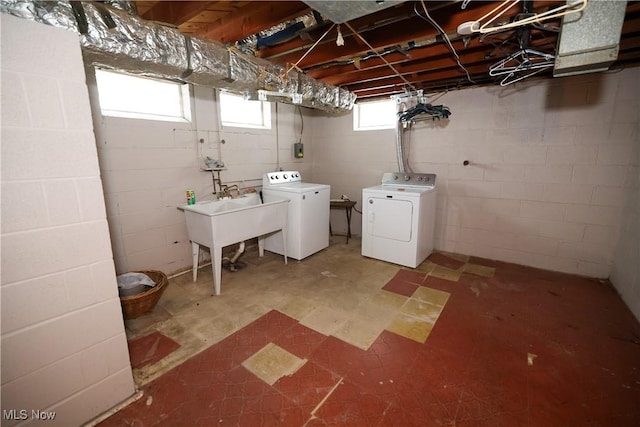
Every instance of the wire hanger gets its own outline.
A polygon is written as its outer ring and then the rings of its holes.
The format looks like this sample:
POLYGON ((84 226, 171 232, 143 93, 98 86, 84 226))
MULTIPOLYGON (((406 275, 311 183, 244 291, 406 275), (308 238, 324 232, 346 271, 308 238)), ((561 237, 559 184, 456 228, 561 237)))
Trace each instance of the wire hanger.
MULTIPOLYGON (((555 55, 530 48, 532 24, 530 24, 516 30, 517 41, 519 49, 489 67, 489 75, 493 77, 498 76, 504 76, 500 83, 501 86, 506 86, 532 76, 554 66, 555 62, 555 55)), ((525 14, 529 13, 532 2, 523 2, 523 11, 525 14)))
POLYGON ((515 21, 504 24, 498 24, 490 27, 495 21, 520 2, 520 0, 508 0, 502 2, 495 8, 477 20, 464 23, 459 26, 465 28, 466 32, 471 33, 479 33, 483 34, 531 24, 536 24, 543 21, 558 18, 573 13, 577 13, 582 11, 586 8, 587 0, 577 0, 574 2, 565 4, 538 14, 533 14, 520 20, 515 21), (483 24, 480 23, 491 16, 491 18, 483 24))
POLYGON ((491 66, 489 72, 490 76, 505 76, 500 83, 501 86, 506 86, 525 79, 554 66, 554 62, 555 56, 530 49, 525 49, 515 53, 491 66), (516 65, 506 65, 514 61, 516 65))
POLYGON ((497 76, 519 72, 550 67, 554 65, 555 55, 528 48, 525 48, 513 53, 489 67, 489 76, 497 76))
POLYGON ((415 117, 422 115, 421 119, 430 119, 434 120, 436 119, 440 120, 442 118, 447 119, 451 115, 451 111, 447 106, 441 105, 435 105, 420 102, 413 107, 399 114, 398 122, 407 123, 416 121, 415 117))

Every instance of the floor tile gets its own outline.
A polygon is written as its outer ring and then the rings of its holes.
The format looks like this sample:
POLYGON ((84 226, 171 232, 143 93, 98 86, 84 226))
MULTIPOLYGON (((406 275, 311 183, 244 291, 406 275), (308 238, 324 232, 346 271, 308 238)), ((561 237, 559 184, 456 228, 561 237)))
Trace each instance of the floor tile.
MULTIPOLYGON (((266 261, 257 257, 257 250, 247 249, 247 267, 236 274, 223 272, 223 295, 212 296, 211 269, 201 271, 198 282, 191 284, 189 274, 171 279, 176 292, 165 292, 158 305, 164 311, 127 322, 128 340, 160 334, 180 345, 166 356, 133 371, 144 396, 98 425, 105 426, 209 426, 213 425, 264 426, 459 426, 633 426, 640 425, 640 345, 640 325, 608 282, 557 273, 457 254, 440 253, 413 270, 361 256, 357 237, 347 245, 334 243, 327 249, 305 260, 284 265, 279 257, 265 254, 266 261), (284 351, 277 359, 307 360, 294 373, 281 376, 270 385, 241 364, 269 344, 284 351), (313 322, 322 333, 305 325, 317 309, 313 322)), ((143 344, 138 348, 147 351, 154 346, 143 344)))
POLYGON ((289 376, 295 373, 306 361, 306 359, 301 359, 272 343, 271 342, 244 361, 241 365, 252 373, 270 385, 272 385, 283 376, 289 376))
POLYGON ((377 338, 382 331, 387 326, 386 322, 382 324, 377 324, 366 319, 356 318, 349 318, 340 328, 332 333, 332 335, 344 341, 364 350, 367 350, 370 346, 377 338))
POLYGON ((398 314, 386 329, 397 334, 421 343, 424 343, 432 329, 433 323, 422 320, 405 314, 398 314))
POLYGON ((460 270, 454 270, 444 267, 437 265, 429 274, 430 278, 432 276, 438 278, 450 281, 457 282, 460 278, 462 271, 460 270))
POLYGON ((278 308, 278 310, 285 314, 286 314, 295 319, 300 320, 313 311, 317 306, 311 301, 307 299, 300 297, 294 296, 294 297, 287 299, 284 304, 280 305, 278 308))
POLYGON ((300 358, 308 358, 311 353, 328 337, 312 329, 298 323, 297 323, 275 338, 273 342, 284 349, 300 358))
POLYGON ((424 279, 426 278, 426 273, 415 270, 400 269, 393 278, 395 279, 417 284, 421 284, 424 279))
POLYGON ((406 303, 401 309, 402 313, 424 322, 429 323, 433 326, 437 320, 441 312, 443 307, 439 305, 435 305, 430 303, 411 298, 406 303))
POLYGON ((450 293, 431 288, 424 286, 420 286, 413 295, 412 298, 417 300, 427 302, 439 306, 444 307, 450 296, 450 293))
POLYGON ((329 371, 343 377, 355 366, 360 366, 360 360, 366 352, 357 347, 343 341, 330 335, 320 346, 314 350, 310 357, 311 360, 329 371))
POLYGON ((301 319, 299 323, 325 335, 330 335, 342 327, 347 321, 349 316, 344 312, 324 306, 320 306, 301 319))
POLYGON ((463 268, 464 273, 472 274, 476 275, 490 278, 494 276, 495 272, 495 268, 471 263, 466 263, 463 268))
POLYGON ((154 332, 150 334, 130 341, 128 343, 131 364, 132 368, 141 368, 147 365, 152 364, 157 362, 181 346, 179 344, 159 332, 154 332))
POLYGON ((415 269, 422 272, 426 274, 430 273, 437 265, 428 259, 425 260, 415 269))
POLYGON ((384 290, 398 294, 407 297, 411 297, 419 286, 418 284, 408 282, 397 278, 393 278, 383 287, 383 291, 384 290))
POLYGON ((388 403, 374 396, 347 380, 343 380, 336 389, 318 409, 314 415, 323 421, 327 425, 354 426, 374 426, 379 425, 383 418, 385 410, 389 407, 388 403))
POLYGON ((440 252, 433 252, 428 258, 429 261, 440 266, 453 270, 456 270, 463 266, 466 262, 448 255, 444 253, 440 252))
POLYGON ((310 417, 313 411, 328 395, 342 378, 311 361, 308 361, 296 372, 292 375, 280 378, 274 385, 275 388, 289 398, 295 404, 301 407, 306 415, 310 417))
POLYGON ((371 298, 371 302, 382 307, 382 308, 390 310, 396 310, 400 308, 406 301, 408 297, 400 294, 382 289, 371 298))

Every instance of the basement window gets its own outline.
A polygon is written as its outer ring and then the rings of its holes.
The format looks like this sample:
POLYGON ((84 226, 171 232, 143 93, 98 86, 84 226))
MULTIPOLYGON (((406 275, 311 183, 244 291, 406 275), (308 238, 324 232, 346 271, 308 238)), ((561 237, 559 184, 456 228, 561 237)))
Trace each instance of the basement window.
POLYGON ((225 91, 219 91, 219 104, 221 122, 223 126, 240 127, 262 129, 271 129, 271 103, 264 101, 250 100, 246 100, 243 95, 233 93, 225 91))
POLYGON ((173 82, 96 69, 96 78, 99 95, 99 100, 102 114, 106 116, 181 122, 190 122, 191 118, 189 90, 189 85, 173 82))
POLYGON ((396 125, 396 103, 394 99, 382 100, 355 103, 353 110, 353 130, 358 131, 389 129, 394 129, 396 125))

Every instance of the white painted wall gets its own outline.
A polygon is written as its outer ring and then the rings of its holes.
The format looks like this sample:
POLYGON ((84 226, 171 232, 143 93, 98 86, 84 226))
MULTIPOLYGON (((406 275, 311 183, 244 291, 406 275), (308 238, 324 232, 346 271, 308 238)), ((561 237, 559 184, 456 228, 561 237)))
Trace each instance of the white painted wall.
POLYGON ((26 411, 24 426, 43 422, 32 418, 32 410, 55 411, 55 420, 46 424, 63 426, 80 425, 132 395, 134 387, 116 281, 82 60, 77 34, 2 14, 1 18, 2 34, 2 185, 1 226, 2 263, 1 291, 2 425, 15 425, 22 414, 11 410, 26 411))
MULTIPOLYGON (((415 171, 437 173, 439 194, 436 224, 436 245, 439 249, 594 277, 608 277, 612 270, 614 253, 639 156, 638 129, 639 67, 615 73, 595 74, 537 82, 525 82, 505 88, 495 86, 453 91, 434 102, 447 104, 454 112, 449 121, 420 123, 405 136, 409 141, 410 165, 415 171), (464 159, 472 163, 463 167, 464 159)), ((194 189, 199 199, 210 196, 212 189, 211 175, 201 171, 203 155, 222 159, 228 168, 221 173, 224 183, 259 187, 264 172, 280 169, 299 169, 307 181, 331 184, 333 198, 345 194, 360 203, 362 188, 377 184, 383 171, 397 171, 395 131, 353 132, 351 113, 331 114, 303 109, 305 154, 304 160, 293 159, 292 144, 300 138, 301 118, 296 107, 283 104, 272 105, 272 131, 220 127, 214 89, 193 87, 193 123, 177 123, 102 117, 97 104, 98 95, 89 70, 94 121, 117 273, 150 267, 170 273, 190 268, 190 250, 183 215, 175 206, 184 203, 186 189, 194 189)), ((346 232, 344 212, 331 210, 333 231, 346 232)), ((355 235, 361 232, 361 216, 355 212, 351 225, 355 235)))
POLYGON ((635 170, 632 174, 628 188, 629 196, 626 206, 624 210, 620 237, 614 255, 614 260, 610 279, 634 314, 636 318, 640 320, 640 194, 640 158, 636 158, 635 170))
MULTIPOLYGON (((436 224, 436 248, 443 250, 593 277, 608 277, 612 270, 614 252, 622 224, 622 213, 638 173, 640 105, 640 67, 619 72, 595 74, 536 82, 525 82, 508 87, 492 86, 450 92, 433 103, 449 105, 453 113, 449 121, 419 123, 407 136, 409 140, 410 165, 414 171, 437 173, 438 200, 436 224), (472 163, 463 167, 464 159, 472 163)), ((346 194, 361 206, 361 188, 378 184, 383 171, 397 171, 394 131, 353 132, 351 114, 335 117, 314 111, 312 143, 316 149, 313 159, 314 179, 331 185, 333 195, 346 194)), ((361 232, 361 217, 355 214, 352 225, 355 233, 361 232)), ((336 212, 332 212, 334 227, 343 218, 336 212)))
MULTIPOLYGON (((97 143, 117 272, 121 273, 139 269, 157 269, 169 274, 191 267, 191 251, 183 213, 175 207, 186 202, 185 190, 195 189, 197 201, 212 198, 213 184, 211 173, 201 171, 206 156, 222 160, 227 168, 220 173, 223 184, 236 184, 243 189, 250 187, 260 188, 264 173, 280 169, 299 169, 304 176, 311 178, 310 161, 312 146, 307 140, 309 122, 305 121, 302 140, 305 145, 305 156, 302 160, 293 158, 293 143, 299 141, 303 123, 296 107, 283 104, 272 104, 272 130, 261 130, 220 126, 216 90, 197 86, 192 87, 192 123, 181 123, 109 117, 101 115, 93 68, 88 68, 88 75, 97 143)), ((204 258, 208 258, 206 251, 200 251, 204 258)))

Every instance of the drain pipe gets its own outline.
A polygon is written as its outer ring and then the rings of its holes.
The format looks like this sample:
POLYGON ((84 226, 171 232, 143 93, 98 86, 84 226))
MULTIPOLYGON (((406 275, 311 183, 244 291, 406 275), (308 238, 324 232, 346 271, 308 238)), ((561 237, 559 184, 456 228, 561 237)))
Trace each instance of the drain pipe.
POLYGON ((222 261, 228 261, 229 263, 229 269, 231 272, 235 272, 239 271, 235 264, 242 254, 244 253, 245 249, 245 242, 243 241, 239 243, 239 246, 234 255, 230 258, 225 257, 222 261))
POLYGON ((241 255, 244 253, 245 249, 245 242, 243 241, 241 242, 240 242, 239 246, 236 252, 232 258, 230 259, 230 263, 233 264, 235 264, 241 255))
POLYGON ((396 149, 398 168, 398 172, 405 173, 405 167, 404 148, 403 134, 404 130, 403 129, 404 125, 399 118, 396 122, 396 149))

